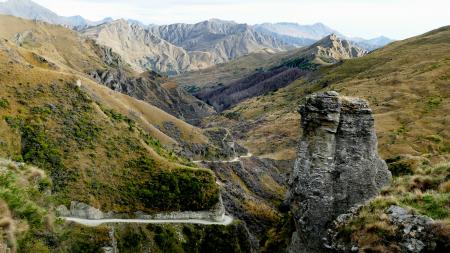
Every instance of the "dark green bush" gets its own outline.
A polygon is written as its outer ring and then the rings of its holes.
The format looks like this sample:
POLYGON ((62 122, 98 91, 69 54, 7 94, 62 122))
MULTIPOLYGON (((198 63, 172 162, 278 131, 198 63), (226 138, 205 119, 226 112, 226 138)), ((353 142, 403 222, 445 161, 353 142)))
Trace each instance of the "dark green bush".
POLYGON ((410 164, 405 161, 403 161, 402 162, 401 157, 394 157, 392 158, 386 159, 386 164, 387 162, 388 167, 391 172, 393 176, 412 175, 413 173, 413 169, 410 164))
POLYGON ((126 165, 130 172, 135 171, 144 172, 148 173, 148 177, 143 178, 142 182, 130 182, 125 190, 131 195, 139 198, 146 208, 166 211, 177 210, 205 210, 211 208, 218 202, 219 194, 219 190, 215 182, 214 176, 211 172, 204 170, 198 170, 186 168, 180 168, 173 171, 164 171, 156 170, 155 162, 147 157, 143 156, 130 161, 126 165))
POLYGON ((9 103, 8 100, 7 100, 4 98, 0 98, 0 108, 7 108, 9 107, 9 103))

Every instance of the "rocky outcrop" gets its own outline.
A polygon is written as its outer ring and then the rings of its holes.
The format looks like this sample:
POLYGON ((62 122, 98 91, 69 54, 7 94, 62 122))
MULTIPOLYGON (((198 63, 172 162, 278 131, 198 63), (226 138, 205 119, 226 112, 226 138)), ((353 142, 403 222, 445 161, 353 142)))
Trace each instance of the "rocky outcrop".
POLYGON ((97 219, 110 218, 112 217, 112 213, 104 213, 100 210, 98 209, 81 202, 73 201, 72 200, 69 210, 66 206, 62 205, 61 205, 56 208, 56 212, 59 216, 64 217, 74 217, 86 219, 97 219))
POLYGON ((282 64, 286 66, 295 67, 306 70, 316 69, 316 68, 324 65, 328 65, 335 64, 343 60, 361 57, 369 53, 368 51, 358 46, 352 42, 348 40, 342 39, 335 34, 331 34, 323 38, 312 45, 306 48, 298 54, 298 55, 282 64))
MULTIPOLYGON (((448 252, 450 248, 450 231, 447 225, 435 221, 429 217, 417 214, 410 210, 392 204, 385 212, 387 218, 385 221, 391 229, 388 241, 385 242, 391 250, 394 249, 398 252, 418 253, 425 252, 448 252)), ((361 211, 364 207, 362 205, 350 209, 348 213, 343 214, 337 217, 331 229, 329 229, 329 241, 328 246, 334 252, 364 252, 370 252, 371 246, 367 245, 359 246, 356 242, 349 238, 340 231, 350 226, 359 215, 361 211)))
POLYGON ((404 251, 411 252, 422 252, 425 247, 428 240, 424 240, 427 236, 426 228, 432 224, 433 220, 430 218, 425 216, 417 215, 412 214, 411 212, 401 207, 397 206, 391 206, 387 211, 390 221, 398 227, 402 228, 402 240, 400 244, 404 249, 404 251))
POLYGON ((313 44, 310 48, 315 51, 313 54, 317 57, 317 61, 322 61, 332 64, 339 60, 355 58, 364 56, 369 52, 361 48, 349 41, 344 39, 339 38, 336 34, 332 34, 313 44))
POLYGON ((304 132, 299 144, 298 155, 291 178, 289 182, 290 187, 289 196, 297 230, 293 237, 289 252, 324 252, 323 240, 326 236, 326 231, 336 217, 348 211, 352 206, 362 203, 378 194, 381 188, 390 182, 391 175, 385 162, 378 157, 377 150, 377 140, 374 128, 374 119, 367 101, 355 98, 341 97, 337 92, 328 92, 309 96, 299 110, 302 117, 301 124, 304 132))

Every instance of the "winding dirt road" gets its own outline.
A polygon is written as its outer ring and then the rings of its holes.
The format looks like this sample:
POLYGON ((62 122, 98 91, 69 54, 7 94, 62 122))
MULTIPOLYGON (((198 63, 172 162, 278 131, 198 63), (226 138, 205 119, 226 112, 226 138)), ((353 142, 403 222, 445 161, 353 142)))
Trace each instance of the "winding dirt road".
POLYGON ((215 221, 196 219, 173 219, 169 220, 151 219, 96 219, 98 220, 92 219, 86 219, 71 217, 59 217, 62 219, 73 222, 83 225, 88 226, 98 226, 103 224, 126 223, 149 224, 165 224, 169 223, 176 224, 190 224, 213 225, 230 225, 233 221, 233 217, 225 215, 223 221, 215 221))

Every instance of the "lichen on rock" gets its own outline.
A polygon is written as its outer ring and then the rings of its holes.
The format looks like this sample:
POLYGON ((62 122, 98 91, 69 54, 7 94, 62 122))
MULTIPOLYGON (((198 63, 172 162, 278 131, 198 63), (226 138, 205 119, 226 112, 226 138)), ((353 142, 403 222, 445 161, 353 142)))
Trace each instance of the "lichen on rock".
POLYGON ((367 101, 360 99, 340 96, 335 92, 325 92, 307 97, 305 103, 300 106, 301 122, 303 132, 298 149, 298 156, 289 183, 290 187, 289 198, 294 216, 297 230, 294 234, 289 252, 325 252, 326 231, 336 217, 346 212, 355 205, 360 204, 377 195, 383 186, 387 186, 392 178, 385 162, 379 158, 377 151, 377 140, 374 128, 374 119, 367 101))

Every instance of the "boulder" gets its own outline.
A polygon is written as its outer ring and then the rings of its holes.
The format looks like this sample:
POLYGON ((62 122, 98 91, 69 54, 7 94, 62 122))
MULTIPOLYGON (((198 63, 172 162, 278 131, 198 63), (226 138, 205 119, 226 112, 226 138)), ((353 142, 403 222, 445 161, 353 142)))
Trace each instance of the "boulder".
POLYGON ((391 175, 385 162, 379 158, 377 151, 377 140, 374 128, 374 119, 367 101, 360 99, 340 96, 335 92, 326 92, 309 96, 299 110, 301 117, 301 125, 303 132, 298 148, 298 157, 295 163, 293 172, 289 181, 289 191, 288 196, 294 216, 296 228, 289 251, 294 252, 324 252, 327 233, 328 228, 339 215, 347 212, 351 207, 365 202, 369 199, 375 197, 384 186, 388 185, 391 179, 391 175))
POLYGON ((416 253, 423 252, 425 248, 430 248, 432 247, 427 247, 426 243, 430 241, 428 237, 429 232, 427 231, 430 226, 433 222, 433 220, 426 216, 412 214, 410 211, 401 207, 393 205, 387 211, 388 216, 391 222, 397 226, 401 232, 400 235, 402 239, 400 243, 402 249, 406 252, 416 253))
POLYGON ((105 217, 104 213, 100 210, 81 202, 72 201, 71 203, 70 210, 71 216, 74 217, 86 219, 101 219, 105 218, 105 217))

